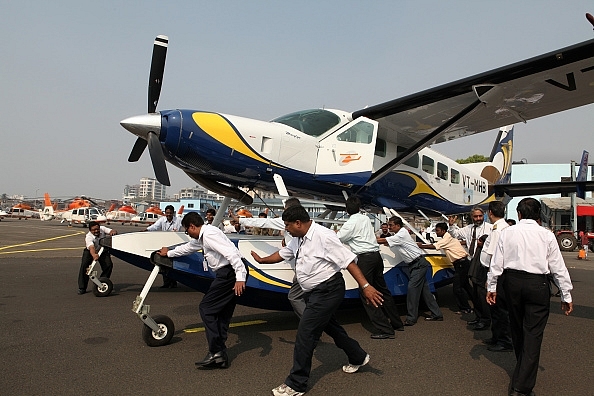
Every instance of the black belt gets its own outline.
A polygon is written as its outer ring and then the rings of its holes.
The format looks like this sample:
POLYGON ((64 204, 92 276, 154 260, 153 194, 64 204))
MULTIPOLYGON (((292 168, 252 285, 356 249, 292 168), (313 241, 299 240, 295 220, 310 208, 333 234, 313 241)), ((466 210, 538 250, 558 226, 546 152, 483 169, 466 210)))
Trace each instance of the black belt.
POLYGON ((410 265, 417 263, 423 256, 421 256, 423 255, 419 256, 411 261, 412 262, 407 263, 410 265))
POLYGON ((525 271, 521 270, 511 269, 507 268, 509 269, 504 269, 503 273, 506 274, 511 274, 518 275, 522 277, 533 277, 531 278, 538 277, 547 278, 547 274, 542 274, 532 273, 525 271))
POLYGON ((452 264, 459 263, 459 262, 468 261, 468 258, 467 257, 463 257, 463 258, 458 259, 452 262, 452 264))
POLYGON ((378 251, 366 252, 362 253, 358 253, 357 256, 362 256, 375 254, 379 253, 379 249, 378 251))

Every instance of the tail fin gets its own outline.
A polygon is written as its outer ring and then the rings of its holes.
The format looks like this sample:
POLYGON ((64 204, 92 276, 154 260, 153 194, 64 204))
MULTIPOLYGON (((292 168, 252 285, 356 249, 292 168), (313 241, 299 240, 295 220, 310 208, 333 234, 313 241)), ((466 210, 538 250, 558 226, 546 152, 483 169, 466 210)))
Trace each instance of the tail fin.
MULTIPOLYGON (((584 150, 582 156, 579 169, 576 180, 578 182, 587 182, 588 164, 588 158, 589 154, 588 151, 584 150)), ((584 183, 577 183, 577 189, 576 196, 580 198, 585 199, 585 193, 586 191, 584 187, 584 183)))
POLYGON ((40 220, 43 221, 47 221, 51 220, 55 217, 54 212, 54 208, 51 202, 51 201, 50 197, 48 193, 44 193, 44 209, 40 211, 40 220))
POLYGON ((482 169, 481 176, 488 180, 489 184, 506 184, 511 182, 512 157, 513 145, 513 125, 511 125, 500 128, 499 133, 494 145, 491 155, 489 164, 482 169))
POLYGON ((178 208, 177 217, 183 217, 184 207, 184 205, 181 205, 179 209, 178 208))
POLYGON ((108 210, 107 211, 107 212, 111 212, 112 211, 116 208, 116 204, 114 203, 112 203, 108 210))

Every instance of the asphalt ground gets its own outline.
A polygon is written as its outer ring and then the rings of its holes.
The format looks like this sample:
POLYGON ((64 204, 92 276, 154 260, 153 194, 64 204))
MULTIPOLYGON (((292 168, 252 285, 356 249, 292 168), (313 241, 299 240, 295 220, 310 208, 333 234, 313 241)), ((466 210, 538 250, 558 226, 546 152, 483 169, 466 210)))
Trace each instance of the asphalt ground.
MULTIPOLYGON (((143 324, 131 310, 133 302, 150 274, 114 258, 114 291, 109 297, 99 298, 90 293, 77 295, 77 278, 86 229, 50 221, 3 219, 0 224, 0 331, 7 341, 0 345, 0 395, 48 395, 103 394, 124 395, 155 394, 188 395, 270 395, 272 389, 283 382, 291 367, 297 320, 293 313, 261 310, 240 306, 236 309, 228 342, 231 367, 226 370, 197 370, 193 363, 205 357, 207 346, 198 309, 202 294, 184 286, 162 290, 160 277, 146 299, 152 315, 166 314, 174 321, 176 329, 172 343, 162 347, 147 347, 141 336, 143 324)), ((505 395, 515 360, 514 353, 490 352, 481 341, 490 337, 490 331, 474 332, 465 325, 472 315, 456 316, 451 286, 439 289, 438 298, 446 319, 442 322, 419 322, 390 340, 370 340, 369 323, 362 308, 339 312, 338 318, 351 337, 355 338, 371 356, 371 362, 355 374, 344 374, 341 368, 347 358, 325 334, 315 352, 307 395, 505 395)), ((594 376, 594 293, 594 261, 577 260, 577 252, 564 254, 574 285, 575 312, 567 318, 562 314, 559 298, 552 297, 551 313, 545 333, 536 390, 537 395, 591 395, 594 376)), ((138 227, 111 225, 121 233, 137 231, 138 227)), ((400 314, 405 315, 405 306, 399 304, 400 314)))

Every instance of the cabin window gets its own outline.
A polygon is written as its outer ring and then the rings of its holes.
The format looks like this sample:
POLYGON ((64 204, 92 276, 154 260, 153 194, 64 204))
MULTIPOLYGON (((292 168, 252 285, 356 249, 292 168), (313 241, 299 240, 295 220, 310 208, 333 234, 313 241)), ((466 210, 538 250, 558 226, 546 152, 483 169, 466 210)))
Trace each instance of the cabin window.
POLYGON ((447 180, 448 180, 448 168, 446 165, 439 162, 438 161, 437 168, 437 175, 440 179, 447 180))
POLYGON ((374 155, 382 157, 386 157, 387 145, 385 140, 378 138, 376 141, 375 150, 374 155))
MULTIPOLYGON (((416 153, 402 164, 409 166, 413 168, 418 168, 419 164, 419 155, 416 153)), ((409 149, 406 148, 401 146, 397 146, 397 156, 399 156, 409 149)))
POLYGON ((368 122, 362 121, 352 126, 345 131, 341 133, 337 136, 337 140, 340 141, 368 144, 371 143, 373 136, 374 126, 368 122))
POLYGON ((188 206, 188 208, 194 208, 194 204, 193 203, 189 203, 188 206))
POLYGON ((434 173, 434 167, 435 169, 434 161, 431 157, 423 156, 422 159, 422 170, 428 173, 433 175, 434 173))
POLYGON ((451 183, 456 184, 460 184, 460 172, 454 169, 452 169, 451 172, 451 183))

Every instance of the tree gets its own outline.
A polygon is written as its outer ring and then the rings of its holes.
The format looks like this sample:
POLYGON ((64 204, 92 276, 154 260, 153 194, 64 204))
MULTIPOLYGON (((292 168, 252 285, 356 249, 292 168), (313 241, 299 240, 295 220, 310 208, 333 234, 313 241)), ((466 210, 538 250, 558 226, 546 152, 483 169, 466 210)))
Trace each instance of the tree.
POLYGON ((460 164, 475 163, 484 162, 488 162, 489 158, 484 156, 484 155, 479 154, 475 154, 465 159, 456 159, 456 162, 460 164))

